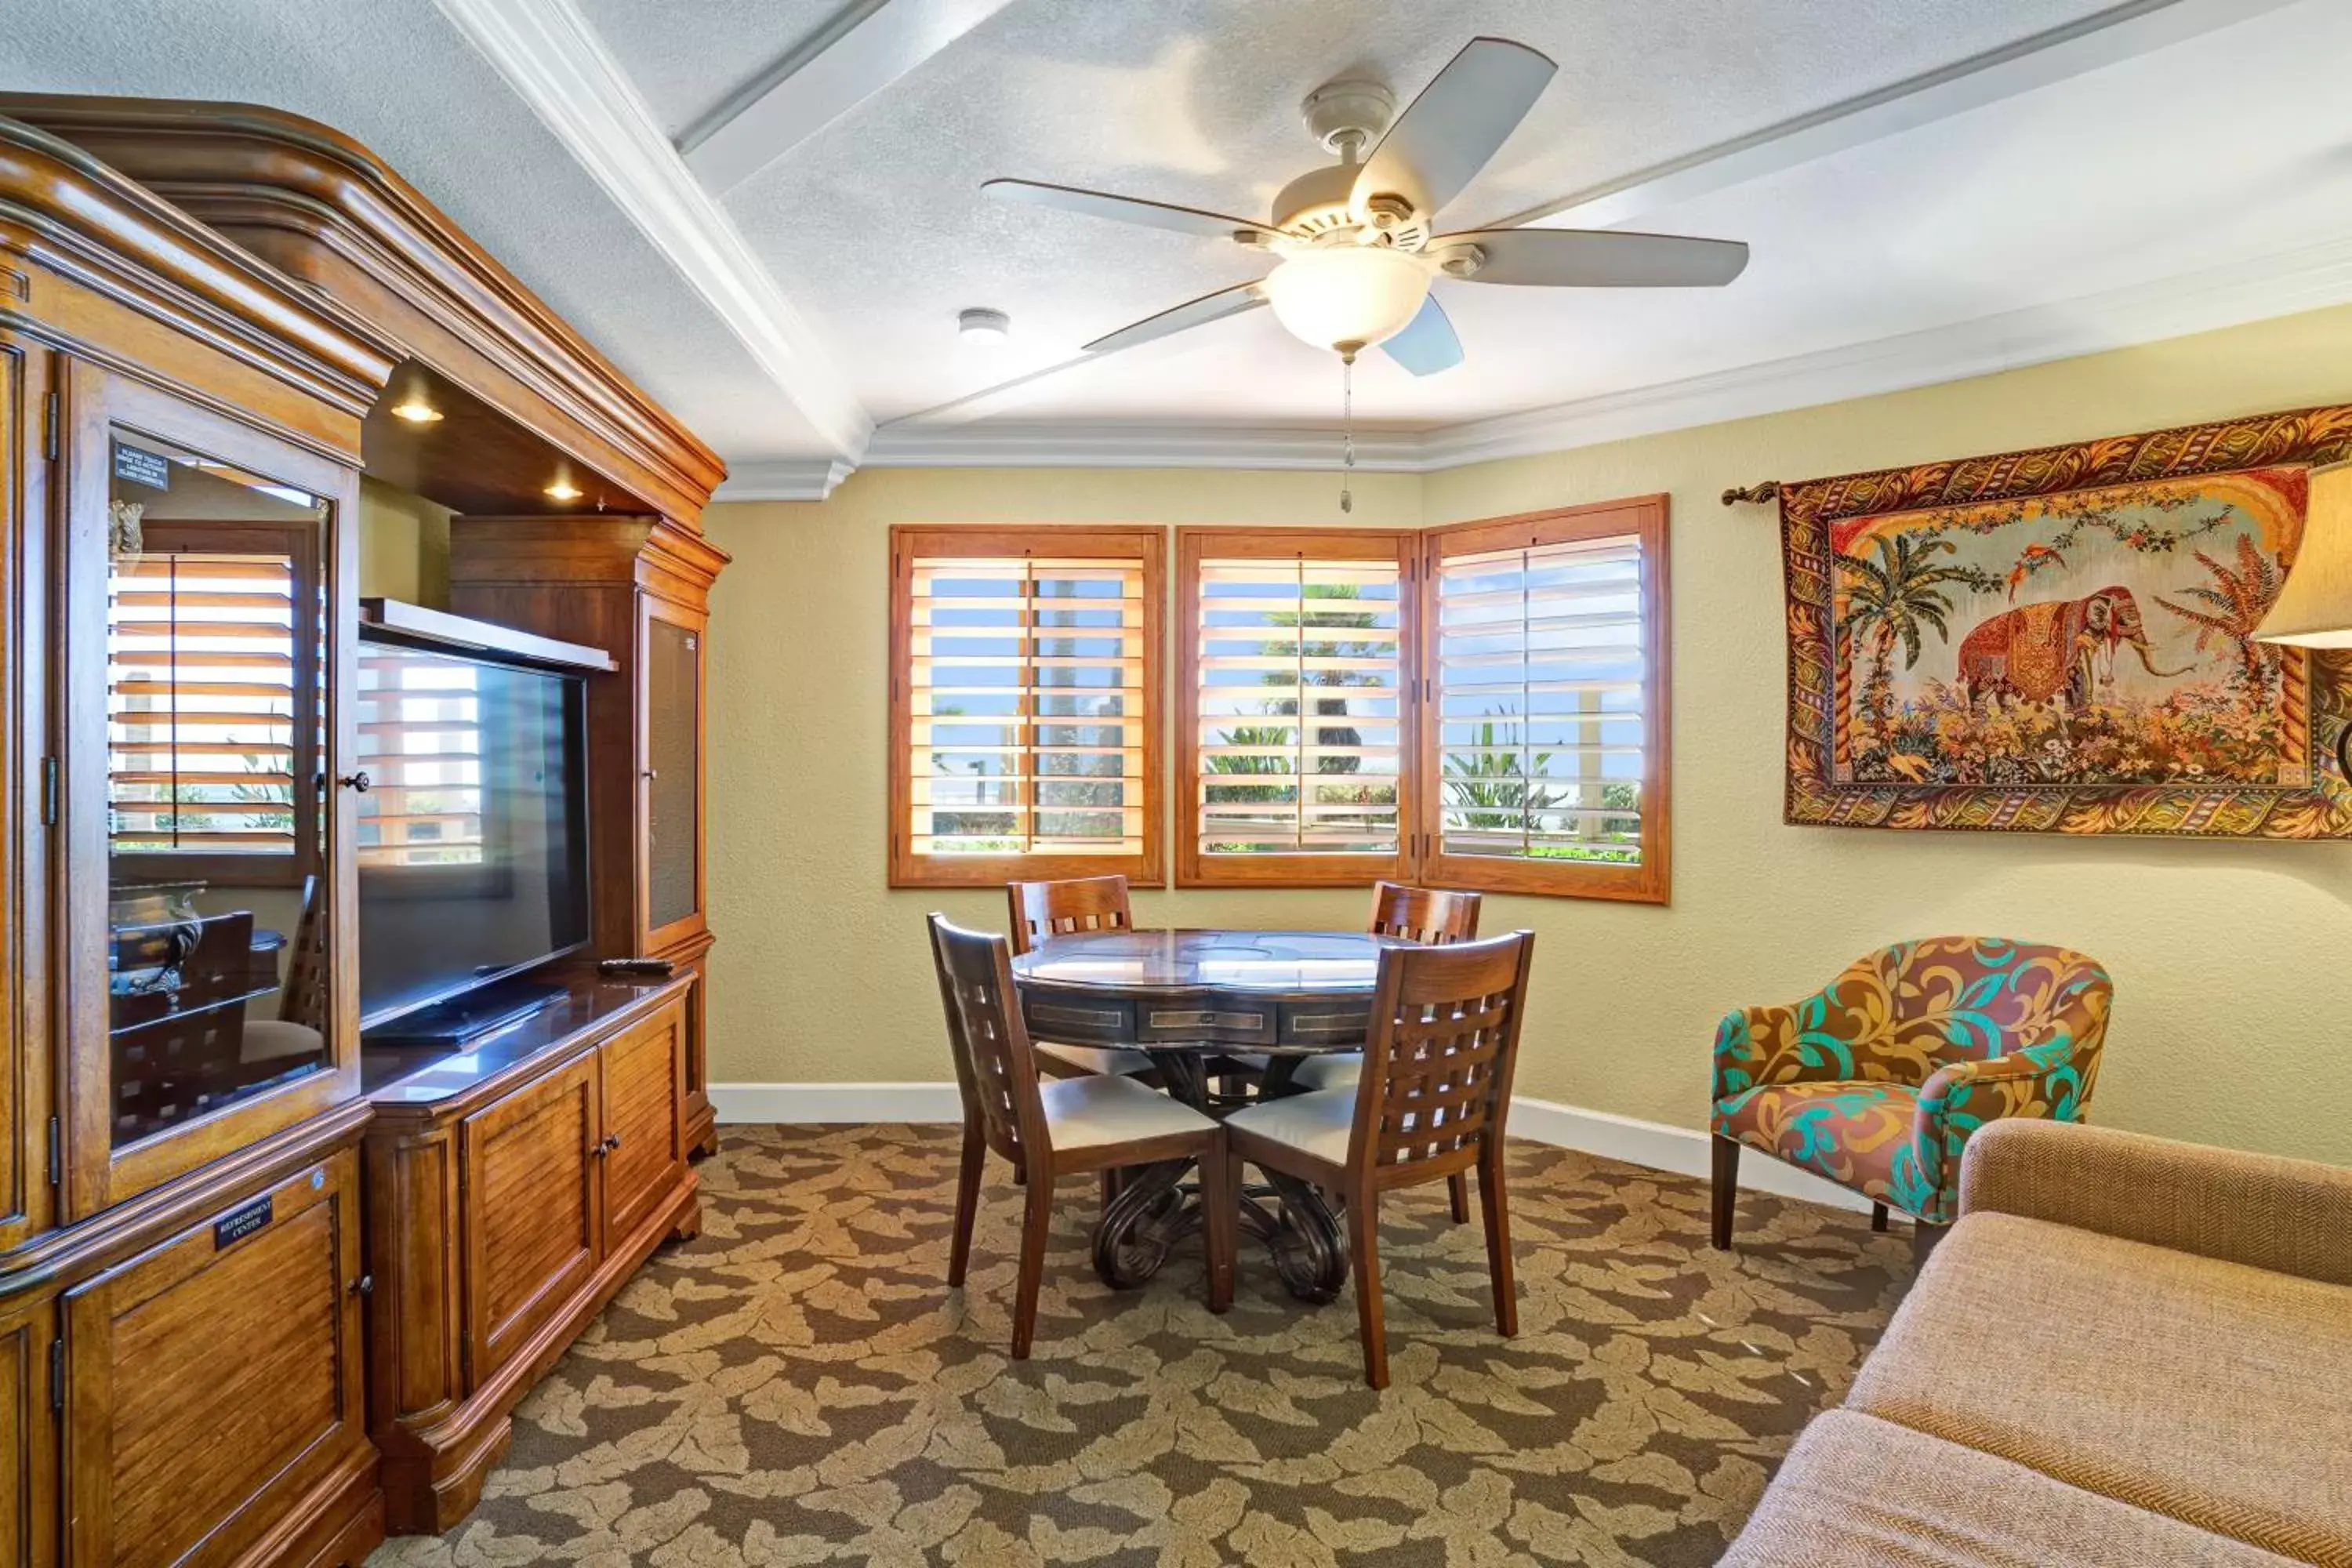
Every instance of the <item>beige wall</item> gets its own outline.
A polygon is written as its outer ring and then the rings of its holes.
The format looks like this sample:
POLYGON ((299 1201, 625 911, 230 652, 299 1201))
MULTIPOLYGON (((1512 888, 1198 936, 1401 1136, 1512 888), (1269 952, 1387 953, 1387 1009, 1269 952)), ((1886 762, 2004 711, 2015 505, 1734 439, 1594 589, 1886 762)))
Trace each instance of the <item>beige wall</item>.
POLYGON ((446 605, 450 510, 411 492, 363 477, 362 480, 360 512, 361 594, 436 607, 446 605))
MULTIPOLYGON (((1360 477, 1353 519, 1339 518, 1334 476, 1184 470, 866 470, 824 503, 720 505, 707 519, 713 539, 736 557, 718 587, 711 647, 711 1078, 718 1082, 940 1080, 949 1077, 919 918, 929 909, 1002 930, 1000 894, 886 890, 883 838, 887 529, 893 521, 1104 521, 1414 525, 1665 490, 1673 497, 1675 886, 1672 908, 1492 897, 1486 927, 1538 931, 1538 983, 1518 1081, 1529 1095, 1664 1123, 1702 1125, 1711 1030, 1728 1005, 1801 995, 1861 951, 1905 936, 1973 931, 2066 942, 2102 958, 2118 981, 2118 1007, 2095 1113, 2110 1125, 2352 1163, 2352 1077, 2334 994, 2352 965, 2352 845, 2235 845, 1796 829, 1780 823, 1783 658, 1777 541, 1769 508, 1722 509, 1723 488, 2021 447, 2352 397, 2352 309, 2342 309, 1921 391, 1426 476, 1360 477)), ((1361 922, 1360 893, 1192 891, 1139 895, 1148 923, 1342 927, 1361 922)))

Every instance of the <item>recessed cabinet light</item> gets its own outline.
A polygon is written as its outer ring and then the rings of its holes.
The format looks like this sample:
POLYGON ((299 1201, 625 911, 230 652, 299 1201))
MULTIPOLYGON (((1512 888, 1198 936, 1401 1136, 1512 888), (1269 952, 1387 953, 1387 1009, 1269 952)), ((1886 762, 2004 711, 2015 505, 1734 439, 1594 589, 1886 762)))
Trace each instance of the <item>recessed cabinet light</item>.
POLYGON ((444 417, 441 412, 420 398, 412 397, 391 406, 390 412, 395 416, 412 424, 425 425, 440 422, 444 417))
POLYGON ((583 492, 567 481, 559 479, 547 487, 544 492, 547 496, 560 501, 569 501, 580 499, 583 492))
POLYGON ((982 307, 962 310, 959 315, 959 333, 965 342, 983 345, 1001 344, 1008 339, 1010 331, 1010 317, 1003 311, 982 307))

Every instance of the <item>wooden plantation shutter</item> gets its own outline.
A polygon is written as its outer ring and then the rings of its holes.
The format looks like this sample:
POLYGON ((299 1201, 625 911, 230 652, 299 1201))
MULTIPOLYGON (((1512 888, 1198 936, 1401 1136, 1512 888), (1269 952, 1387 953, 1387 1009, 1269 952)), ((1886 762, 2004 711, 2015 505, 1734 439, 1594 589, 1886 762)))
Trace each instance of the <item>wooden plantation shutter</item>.
POLYGON ((1669 737, 1664 497, 1656 497, 1431 531, 1426 539, 1428 706, 1421 753, 1428 791, 1421 879, 1431 885, 1665 902, 1668 889, 1669 737))
POLYGON ((1118 873, 1147 886, 1160 881, 1159 756, 1160 605, 1164 593, 1164 540, 1157 529, 900 527, 892 532, 890 879, 893 886, 979 886, 1012 879, 1118 873))
POLYGON ((1352 885, 1408 874, 1413 822, 1410 778, 1415 536, 1399 531, 1189 528, 1179 531, 1179 785, 1184 803, 1176 858, 1180 885, 1352 885))
POLYGON ((316 764, 322 720, 314 674, 297 662, 296 647, 318 644, 314 628, 297 636, 298 618, 320 616, 313 552, 306 531, 251 523, 205 524, 173 521, 148 523, 140 551, 113 561, 109 582, 108 674, 109 806, 113 853, 140 862, 138 875, 292 886, 315 868, 316 764))

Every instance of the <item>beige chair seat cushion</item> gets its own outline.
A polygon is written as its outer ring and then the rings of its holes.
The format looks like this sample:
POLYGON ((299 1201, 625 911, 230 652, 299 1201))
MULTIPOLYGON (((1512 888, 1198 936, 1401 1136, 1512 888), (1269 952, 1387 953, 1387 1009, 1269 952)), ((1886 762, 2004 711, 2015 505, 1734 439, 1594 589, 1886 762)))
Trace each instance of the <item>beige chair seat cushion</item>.
POLYGON ((1227 1118, 1226 1126, 1233 1131, 1246 1131, 1336 1164, 1345 1163, 1357 1099, 1353 1089, 1333 1089, 1286 1097, 1246 1107, 1227 1118))
POLYGON ((1852 1411, 1832 1409, 1814 1419, 1799 1436, 1758 1509, 1717 1568, 2278 1568, 2291 1560, 2062 1482, 2017 1464, 1852 1411))
POLYGON ((1966 1215, 1937 1249, 1852 1388, 1849 1407, 2025 1465, 2056 1479, 2308 1563, 2352 1565, 2352 1289, 2005 1214, 1966 1215))
POLYGON ((239 1056, 240 1063, 248 1064, 318 1054, 323 1050, 325 1042, 320 1031, 301 1024, 274 1020, 248 1021, 244 1026, 239 1056))
POLYGON ((1097 1076, 1041 1083, 1040 1092, 1052 1148, 1063 1152, 1213 1130, 1216 1124, 1204 1115, 1127 1077, 1097 1076))
POLYGON ((1092 1073, 1108 1076, 1137 1074, 1152 1070, 1154 1064, 1147 1054, 1137 1050, 1041 1042, 1034 1042, 1034 1049, 1037 1055, 1048 1056, 1092 1073))
POLYGON ((1355 1089, 1360 1081, 1363 1059, 1360 1052, 1344 1052, 1307 1057, 1295 1070, 1292 1083, 1308 1089, 1355 1089))

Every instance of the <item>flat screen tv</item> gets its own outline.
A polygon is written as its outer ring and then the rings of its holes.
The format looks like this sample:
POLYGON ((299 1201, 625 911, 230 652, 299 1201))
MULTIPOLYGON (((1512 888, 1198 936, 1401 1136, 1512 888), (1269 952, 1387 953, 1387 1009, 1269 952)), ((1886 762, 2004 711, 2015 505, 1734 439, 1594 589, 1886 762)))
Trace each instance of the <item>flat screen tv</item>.
POLYGON ((584 776, 585 679, 580 673, 417 639, 380 626, 363 626, 357 671, 358 765, 370 784, 359 799, 357 864, 362 1026, 372 1040, 460 1039, 494 1021, 523 988, 510 977, 585 946, 591 934, 584 776))

